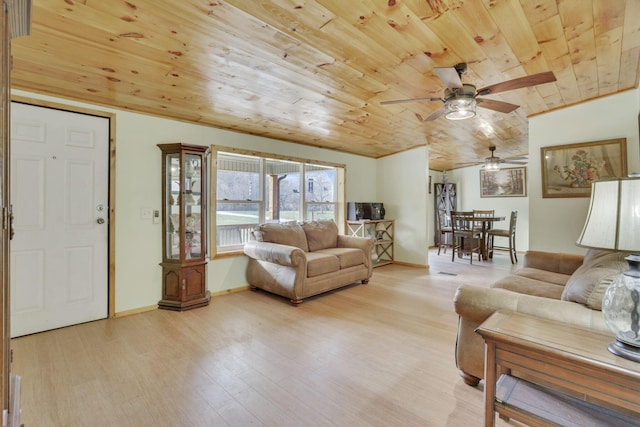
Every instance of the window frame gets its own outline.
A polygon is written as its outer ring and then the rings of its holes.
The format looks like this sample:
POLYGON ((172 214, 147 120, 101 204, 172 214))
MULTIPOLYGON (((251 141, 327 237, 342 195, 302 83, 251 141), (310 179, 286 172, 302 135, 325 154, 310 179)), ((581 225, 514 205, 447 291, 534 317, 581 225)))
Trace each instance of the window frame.
POLYGON ((266 173, 265 166, 267 161, 272 160, 300 163, 300 207, 298 215, 298 221, 305 221, 308 213, 308 205, 333 205, 335 210, 335 220, 340 232, 344 233, 344 224, 346 216, 346 165, 337 163, 301 158, 224 146, 213 144, 211 148, 210 196, 211 206, 209 218, 210 224, 210 250, 212 258, 242 255, 242 245, 219 247, 216 242, 217 224, 217 212, 218 200, 216 195, 217 191, 218 163, 218 153, 224 153, 255 157, 260 160, 260 200, 227 201, 231 203, 244 203, 259 204, 259 223, 265 222, 266 199, 266 173), (333 168, 335 172, 333 183, 335 200, 331 202, 306 202, 307 193, 306 182, 307 168, 314 166, 333 168))

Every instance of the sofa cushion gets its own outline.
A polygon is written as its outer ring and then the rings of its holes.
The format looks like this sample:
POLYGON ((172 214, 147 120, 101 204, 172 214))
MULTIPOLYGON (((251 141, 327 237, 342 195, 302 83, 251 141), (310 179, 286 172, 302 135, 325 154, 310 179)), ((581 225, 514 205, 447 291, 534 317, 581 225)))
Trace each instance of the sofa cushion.
POLYGON ((318 252, 310 252, 306 254, 307 260, 307 277, 310 278, 333 272, 340 270, 340 261, 337 256, 330 254, 318 252))
POLYGON ((315 251, 328 248, 335 248, 337 244, 338 229, 336 224, 331 220, 321 220, 317 221, 304 222, 301 226, 304 231, 308 245, 308 250, 312 252, 315 251))
POLYGON ((555 299, 560 299, 563 291, 563 286, 527 277, 521 276, 516 274, 512 274, 497 281, 490 287, 504 289, 523 294, 555 299))
POLYGON ((557 285, 564 286, 567 282, 570 277, 570 274, 564 274, 551 271, 543 270, 535 268, 523 267, 515 272, 516 275, 546 282, 552 283, 557 285))
POLYGON ((364 253, 362 250, 355 248, 326 248, 328 249, 323 249, 317 252, 322 253, 330 254, 335 256, 339 259, 340 263, 340 268, 342 269, 364 264, 364 253))
POLYGON ((602 298, 606 289, 611 282, 614 276, 627 270, 628 265, 624 258, 630 254, 626 252, 616 252, 590 249, 586 254, 584 260, 583 265, 572 274, 565 287, 561 299, 587 305, 591 308, 601 310, 602 298))
POLYGON ((301 226, 295 222, 287 222, 285 223, 267 223, 258 225, 254 227, 253 234, 254 238, 258 241, 275 243, 298 247, 308 253, 309 249, 305 233, 301 226))

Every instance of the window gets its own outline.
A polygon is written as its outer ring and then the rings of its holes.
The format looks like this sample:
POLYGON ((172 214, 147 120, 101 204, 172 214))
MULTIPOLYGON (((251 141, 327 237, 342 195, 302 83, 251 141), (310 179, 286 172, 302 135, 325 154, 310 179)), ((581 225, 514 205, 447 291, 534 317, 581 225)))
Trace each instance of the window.
POLYGON ((306 212, 305 216, 306 220, 332 219, 336 218, 335 204, 336 196, 336 172, 335 168, 312 165, 305 165, 305 179, 306 185, 305 202, 306 212))
POLYGON ((344 165, 320 164, 302 159, 278 158, 278 156, 259 153, 250 153, 235 149, 214 146, 212 152, 216 167, 212 176, 216 203, 214 232, 217 252, 230 252, 240 250, 245 242, 249 240, 251 231, 256 224, 267 222, 281 222, 326 219, 332 219, 340 224, 344 219, 338 206, 344 206, 344 165))

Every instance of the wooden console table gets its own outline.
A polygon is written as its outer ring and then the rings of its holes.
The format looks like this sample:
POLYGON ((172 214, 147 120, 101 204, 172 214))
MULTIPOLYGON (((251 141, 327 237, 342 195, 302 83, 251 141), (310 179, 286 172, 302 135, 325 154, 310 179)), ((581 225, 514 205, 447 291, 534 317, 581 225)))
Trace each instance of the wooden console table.
POLYGON ((485 426, 494 426, 496 412, 504 419, 512 418, 533 426, 562 425, 609 425, 613 426, 640 425, 640 364, 613 355, 607 349, 607 345, 613 340, 613 336, 548 320, 506 311, 497 311, 476 330, 486 341, 485 384, 485 426))

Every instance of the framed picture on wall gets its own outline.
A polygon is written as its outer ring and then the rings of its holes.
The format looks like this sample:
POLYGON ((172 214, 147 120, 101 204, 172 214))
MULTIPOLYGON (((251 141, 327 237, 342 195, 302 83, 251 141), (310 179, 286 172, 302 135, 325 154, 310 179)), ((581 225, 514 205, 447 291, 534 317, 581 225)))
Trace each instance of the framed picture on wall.
POLYGON ((623 177, 627 176, 626 138, 613 139, 581 143, 546 147, 541 147, 543 198, 578 197, 591 197, 591 184, 594 180, 606 178, 623 177))
POLYGON ((481 197, 526 197, 526 167, 516 167, 497 170, 488 171, 480 169, 480 189, 481 197))

